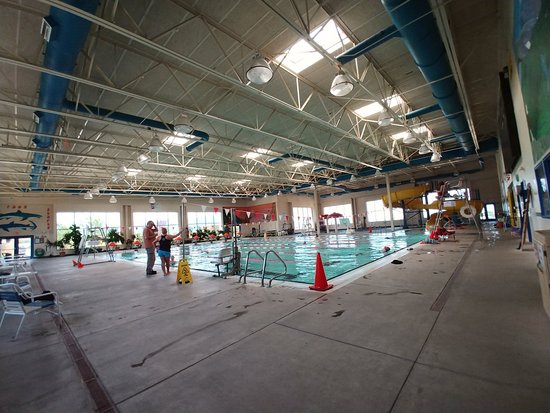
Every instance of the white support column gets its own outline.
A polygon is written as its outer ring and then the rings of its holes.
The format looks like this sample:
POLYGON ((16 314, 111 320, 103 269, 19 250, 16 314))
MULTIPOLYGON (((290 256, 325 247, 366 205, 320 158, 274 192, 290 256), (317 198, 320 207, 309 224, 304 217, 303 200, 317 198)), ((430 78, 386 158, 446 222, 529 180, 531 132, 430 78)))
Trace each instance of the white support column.
POLYGON ((315 188, 313 194, 313 221, 312 226, 313 224, 315 231, 316 229, 316 235, 318 236, 320 235, 319 212, 319 198, 317 190, 317 188, 315 188))
POLYGON ((183 202, 180 206, 179 211, 180 209, 180 215, 179 219, 181 226, 181 228, 183 231, 181 235, 182 240, 182 259, 185 259, 185 242, 187 235, 186 227, 187 223, 187 205, 183 202))
POLYGON ((391 197, 390 184, 389 175, 385 174, 386 187, 387 193, 388 205, 390 216, 390 224, 392 232, 395 230, 394 223, 393 215, 393 211, 391 197))

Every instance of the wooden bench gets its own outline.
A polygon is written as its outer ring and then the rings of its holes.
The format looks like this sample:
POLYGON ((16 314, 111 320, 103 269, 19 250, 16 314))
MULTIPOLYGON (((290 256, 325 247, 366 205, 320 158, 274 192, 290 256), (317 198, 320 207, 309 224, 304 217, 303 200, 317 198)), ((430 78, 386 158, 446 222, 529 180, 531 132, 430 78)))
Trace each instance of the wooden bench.
POLYGON ((217 271, 217 276, 220 277, 227 278, 227 274, 233 274, 229 272, 229 264, 234 264, 233 252, 231 247, 227 247, 229 248, 224 248, 220 249, 219 253, 215 260, 210 262, 216 265, 217 271), (225 265, 225 271, 226 272, 222 273, 219 266, 225 265))

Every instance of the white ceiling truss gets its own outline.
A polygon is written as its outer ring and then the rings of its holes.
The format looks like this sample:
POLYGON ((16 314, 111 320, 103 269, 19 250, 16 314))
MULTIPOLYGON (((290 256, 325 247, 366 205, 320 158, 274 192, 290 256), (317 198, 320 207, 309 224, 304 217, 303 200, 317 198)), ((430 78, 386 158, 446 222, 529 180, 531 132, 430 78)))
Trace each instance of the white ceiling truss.
MULTIPOLYGON (((100 184, 106 188, 104 193, 218 196, 248 197, 325 184, 327 179, 339 181, 342 189, 358 190, 372 183, 372 174, 380 168, 398 179, 404 174, 412 178, 433 175, 434 164, 414 165, 420 144, 452 132, 446 117, 438 109, 406 121, 405 114, 435 104, 430 84, 424 79, 401 38, 392 38, 342 66, 336 56, 350 48, 349 44, 332 54, 322 49, 309 34, 331 18, 355 45, 393 24, 380 1, 240 0, 234 2, 178 0, 101 1, 94 15, 60 0, 0 1, 0 190, 0 194, 9 195, 35 191, 83 193, 100 184), (41 20, 50 14, 51 6, 92 23, 72 73, 46 67, 48 44, 40 35, 41 20), (275 59, 301 38, 323 57, 319 61, 296 75, 275 59), (38 105, 43 76, 53 76, 69 82, 65 97, 67 103, 55 109, 38 105), (172 135, 171 128, 178 123, 190 123, 201 135, 188 137, 193 149, 165 143, 164 152, 150 152, 149 143, 154 136, 164 140, 172 135), (269 60, 274 77, 264 85, 253 84, 246 78, 246 70, 257 52, 269 60), (38 147, 32 142, 37 133, 36 112, 60 117, 54 132, 39 135, 53 143, 48 147, 38 147), (378 126, 378 115, 359 117, 354 111, 375 101, 385 106, 394 119, 389 126, 378 126), (333 96, 328 89, 340 66, 353 81, 353 91, 344 97, 333 96), (135 170, 136 175, 113 181, 113 175, 121 165, 135 170), (418 140, 408 145, 390 136, 410 130, 418 140), (31 187, 29 176, 39 169, 39 188, 31 187), (385 102, 397 94, 404 102, 391 107, 385 102), (144 153, 152 159, 144 165, 136 160, 144 153), (428 133, 417 134, 412 129, 424 125, 428 133), (254 159, 246 156, 250 151, 260 154, 254 159), (45 160, 37 165, 37 154, 45 160), (359 178, 349 183, 350 175, 359 178), (197 181, 187 179, 200 175, 197 181)), ((479 85, 478 78, 498 77, 499 59, 490 67, 477 68, 470 51, 467 62, 462 62, 467 49, 461 22, 456 17, 464 6, 456 1, 430 3, 437 21, 458 88, 476 151, 471 157, 479 158, 480 142, 496 136, 496 121, 488 122, 486 112, 496 111, 495 79, 479 85), (472 105, 467 97, 484 92, 495 95, 481 105, 472 105)), ((482 22, 469 21, 471 31, 495 23, 487 20, 498 11, 498 1, 486 1, 482 22)), ((495 52, 494 35, 479 39, 487 44, 475 52, 480 55, 495 52)), ((442 150, 454 154, 461 145, 452 138, 440 142, 442 150)), ((456 171, 456 155, 436 167, 456 171)))

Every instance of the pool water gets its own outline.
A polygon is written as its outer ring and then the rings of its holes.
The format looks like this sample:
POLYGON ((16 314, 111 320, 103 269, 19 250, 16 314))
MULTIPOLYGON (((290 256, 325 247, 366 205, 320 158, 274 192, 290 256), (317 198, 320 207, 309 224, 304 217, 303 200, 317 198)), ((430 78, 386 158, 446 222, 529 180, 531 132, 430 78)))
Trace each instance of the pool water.
MULTIPOLYGON (((312 284, 314 280, 317 254, 320 254, 327 280, 340 276, 350 271, 379 259, 425 239, 426 235, 423 230, 402 230, 388 233, 370 233, 364 232, 349 234, 324 234, 319 237, 299 235, 267 238, 247 238, 239 239, 238 246, 241 253, 241 269, 244 274, 249 252, 253 250, 257 251, 262 257, 252 253, 248 261, 248 271, 261 270, 263 263, 263 259, 268 251, 275 251, 287 265, 287 275, 281 279, 295 282, 312 284)), ((219 241, 211 243, 185 244, 185 255, 188 260, 191 269, 216 272, 216 267, 213 262, 221 249, 231 247, 231 242, 223 242, 219 241)), ((266 278, 284 272, 284 266, 274 254, 270 253, 266 265, 266 278)), ((172 248, 172 253, 178 261, 182 255, 182 246, 172 248)), ((251 277, 261 277, 261 274, 252 274, 251 277)))

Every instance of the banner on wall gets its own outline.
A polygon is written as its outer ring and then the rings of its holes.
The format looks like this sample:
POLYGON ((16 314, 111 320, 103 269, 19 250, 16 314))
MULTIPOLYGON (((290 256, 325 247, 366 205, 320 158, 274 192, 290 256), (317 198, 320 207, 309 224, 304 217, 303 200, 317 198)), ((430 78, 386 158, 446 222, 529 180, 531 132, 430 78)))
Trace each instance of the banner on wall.
MULTIPOLYGON (((240 207, 235 210, 236 224, 242 224, 253 223, 265 221, 271 216, 274 221, 275 219, 276 203, 272 203, 264 204, 245 207, 240 207)), ((231 214, 227 214, 223 216, 223 225, 231 225, 231 214)), ((224 211, 226 208, 224 206, 224 211)))

